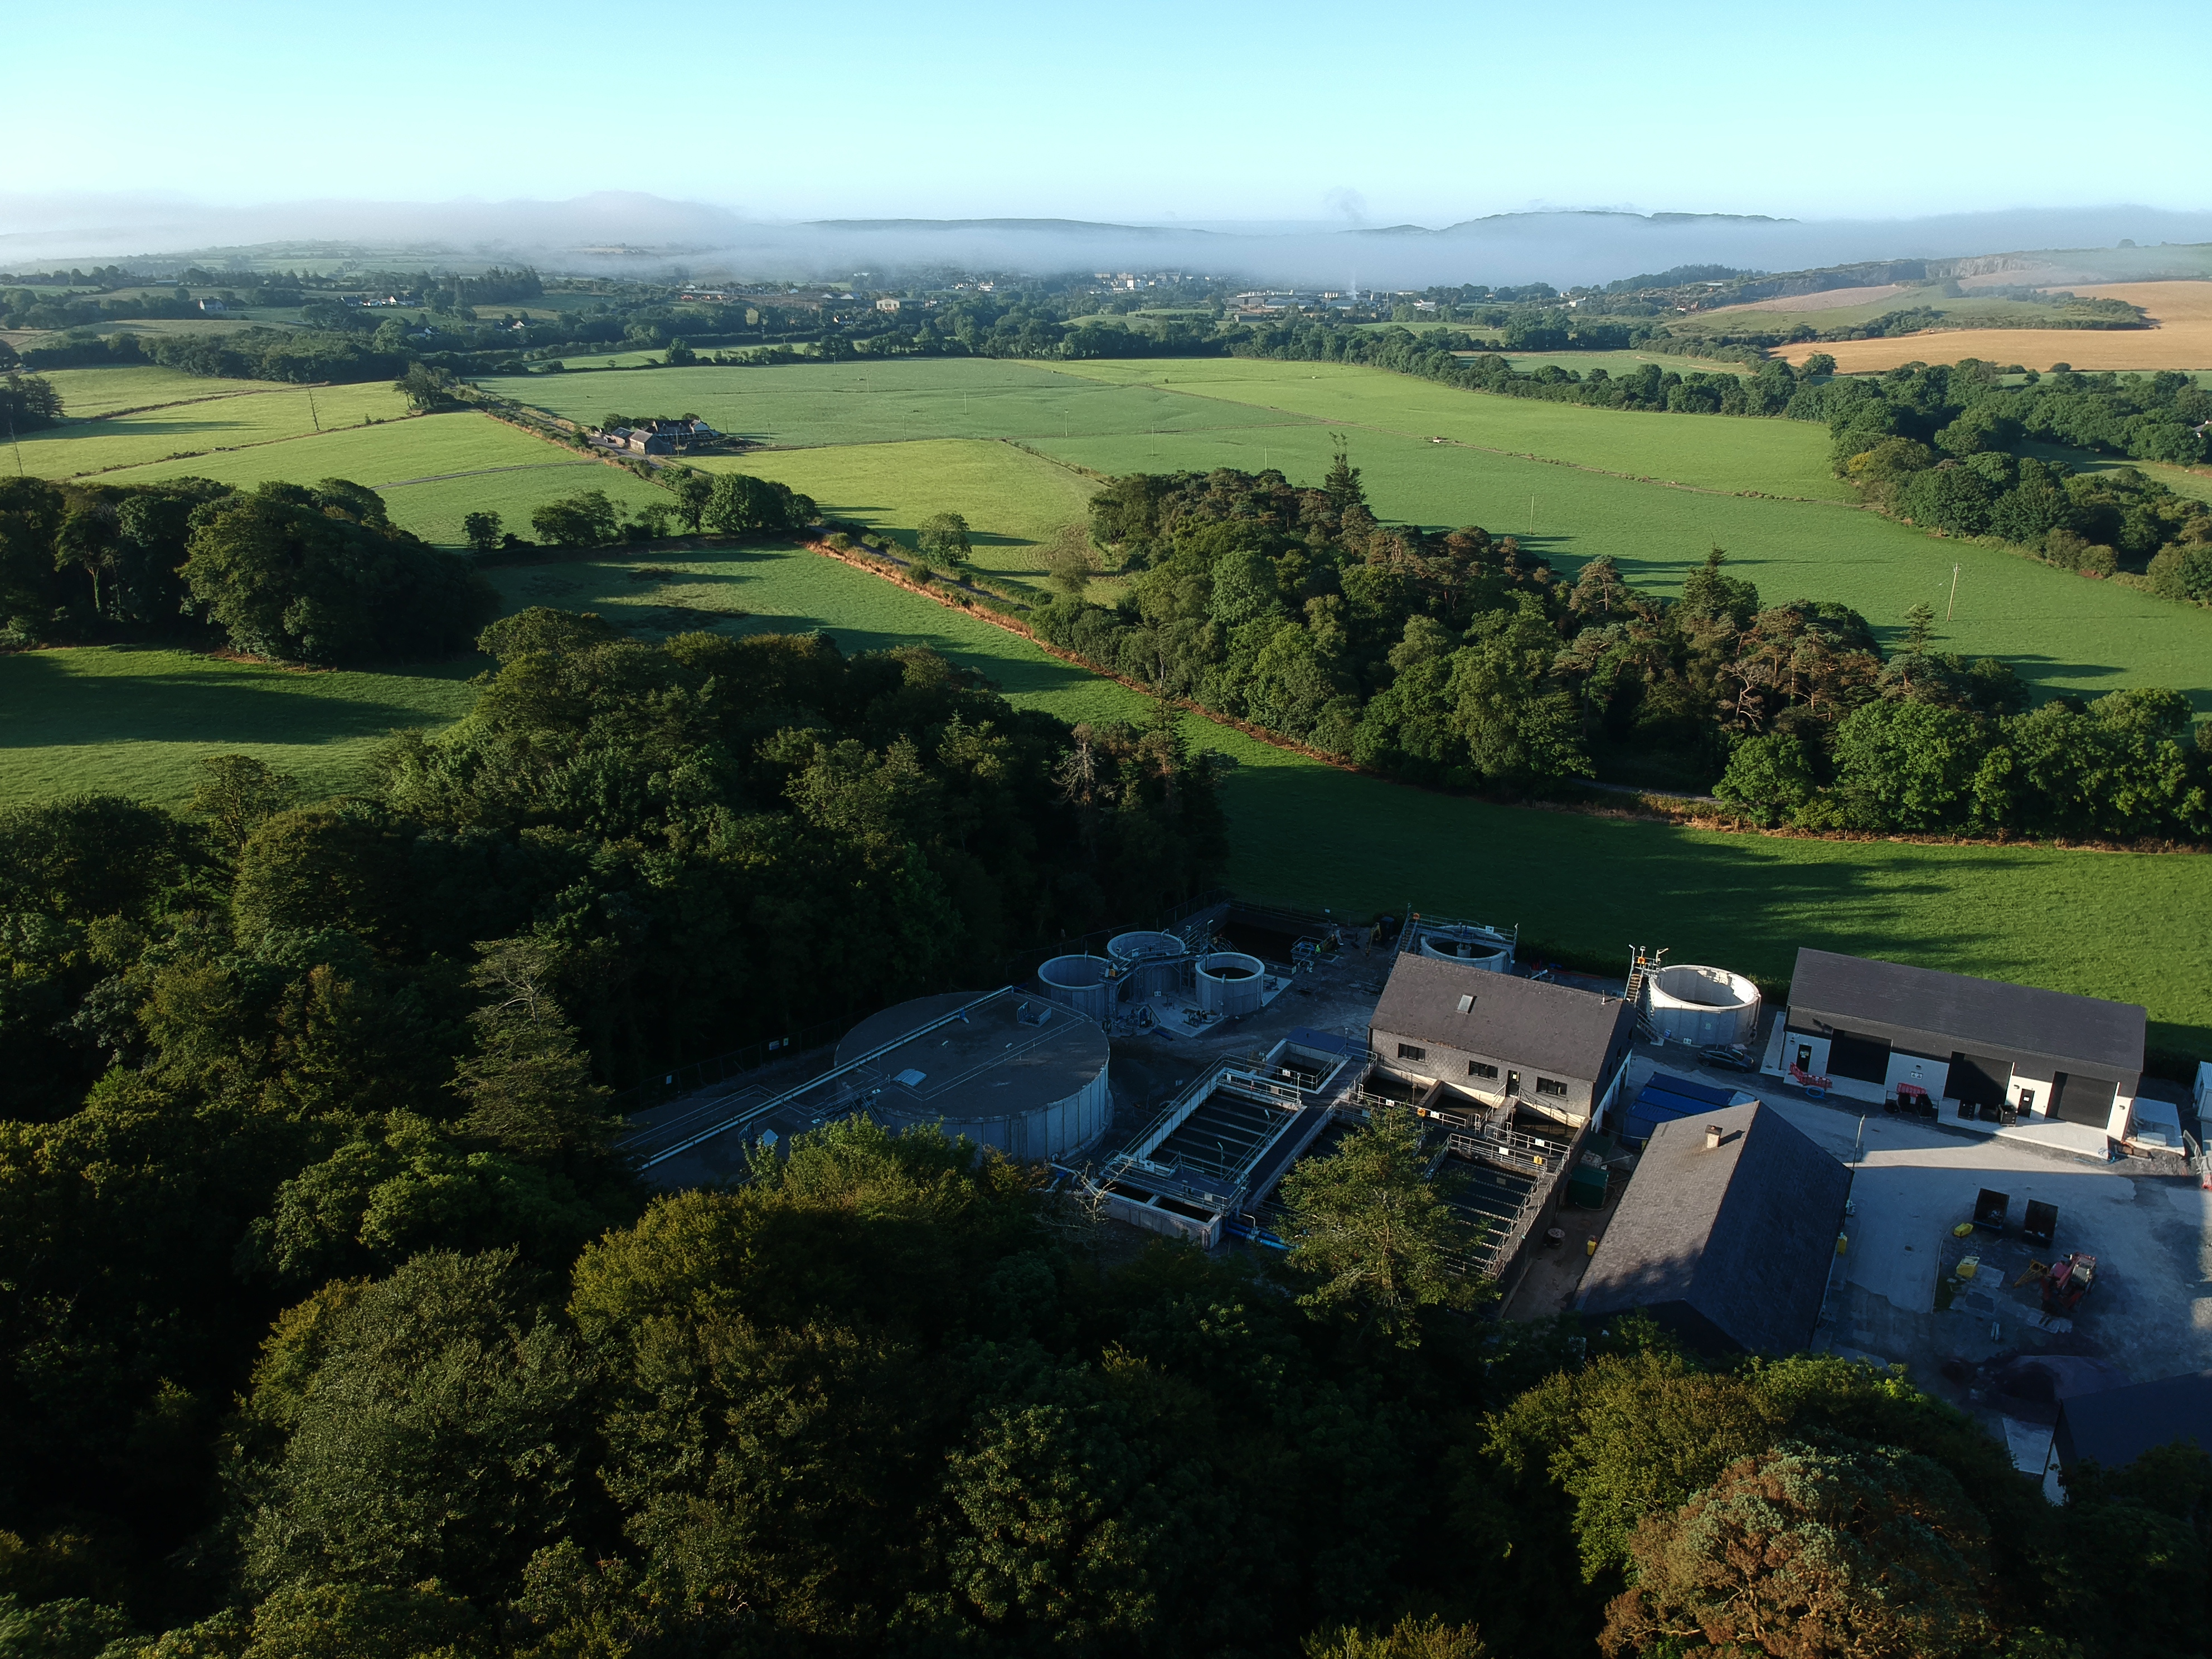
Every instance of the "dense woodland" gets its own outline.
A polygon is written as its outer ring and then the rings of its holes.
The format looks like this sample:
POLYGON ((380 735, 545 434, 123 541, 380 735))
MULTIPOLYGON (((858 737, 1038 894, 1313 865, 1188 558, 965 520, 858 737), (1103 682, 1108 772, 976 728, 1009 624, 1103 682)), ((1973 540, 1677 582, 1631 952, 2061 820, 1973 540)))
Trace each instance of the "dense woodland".
POLYGON ((1066 1654, 1466 1659, 1729 1651, 1817 1659, 2160 1659, 2196 1652, 2212 1581, 2212 1462, 2191 1447, 2080 1480, 2057 1511, 1984 1430, 1890 1373, 1829 1358, 1710 1365, 1638 1322, 1500 1324, 1449 1265, 1462 1224, 1426 1181, 1422 1127, 1387 1113, 1290 1182, 1287 1260, 1131 1243, 1040 1176, 939 1136, 836 1123, 757 1158, 743 1182, 651 1201, 611 1151, 607 1089, 641 1044, 977 980, 991 951, 1146 907, 1210 874, 1221 849, 1211 776, 1171 732, 1074 728, 1010 708, 921 651, 844 659, 819 639, 617 641, 590 617, 539 611, 500 623, 485 641, 501 665, 463 728, 394 751, 370 791, 310 805, 251 761, 214 761, 185 817, 84 799, 0 818, 11 1112, 0 1139, 0 1644, 27 1659, 693 1659, 693 1656, 1066 1654))
MULTIPOLYGON (((1938 649, 1931 613, 1915 612, 1902 650, 1885 654, 1864 617, 1831 602, 1767 600, 1715 550, 1671 602, 1632 589, 1609 557, 1593 559, 1569 582, 1516 541, 1473 526, 1442 533, 1377 523, 1366 508, 1358 472, 1341 453, 1323 489, 1297 489, 1277 472, 1127 476, 1093 498, 1091 533, 1130 573, 1125 597, 1110 608, 1066 597, 1032 618, 1042 634, 1102 668, 1398 779, 1448 787, 1536 793, 1592 772, 1597 761, 1646 771, 1656 757, 1761 821, 1830 830, 1896 830, 2201 839, 2212 832, 2212 760, 2185 696, 2164 690, 2118 692, 2087 704, 2057 698, 2030 712, 2027 688, 2001 660, 1966 660, 1938 649)), ((1062 568, 1071 591, 1086 576, 1079 558, 1062 568)))

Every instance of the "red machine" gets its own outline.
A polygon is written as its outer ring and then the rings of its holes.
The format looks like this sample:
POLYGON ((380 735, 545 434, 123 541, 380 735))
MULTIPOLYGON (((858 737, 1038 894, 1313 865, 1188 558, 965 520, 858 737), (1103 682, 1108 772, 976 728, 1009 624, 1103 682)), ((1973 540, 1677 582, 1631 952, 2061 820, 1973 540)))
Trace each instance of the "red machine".
POLYGON ((1823 1098, 1832 1086, 1830 1079, 1824 1075, 1814 1075, 1794 1063, 1789 1067, 1789 1076, 1810 1098, 1823 1098))
POLYGON ((2094 1285, 2097 1263, 2096 1256, 2075 1253, 2054 1262, 2043 1276, 2041 1299, 2045 1314, 2070 1316, 2094 1285))

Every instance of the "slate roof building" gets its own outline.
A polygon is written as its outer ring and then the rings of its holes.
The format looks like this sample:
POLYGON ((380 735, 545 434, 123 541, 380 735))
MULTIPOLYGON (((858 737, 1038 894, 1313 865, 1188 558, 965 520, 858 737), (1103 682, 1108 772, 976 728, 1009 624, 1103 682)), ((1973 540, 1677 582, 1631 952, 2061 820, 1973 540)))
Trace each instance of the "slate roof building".
POLYGON ((1849 1170, 1771 1107, 1755 1102, 1656 1124, 1577 1293, 1577 1310, 1598 1316, 1640 1310, 1694 1349, 1711 1353, 1798 1352, 1812 1340, 1833 1262, 1850 1181, 1849 1170))
POLYGON ((2061 1119, 2124 1139, 2144 1058, 2147 1011, 2136 1006, 1806 948, 1797 955, 1778 1069, 1796 1064, 1809 1073, 1828 1076, 1837 1094, 1879 1103, 1903 1083, 1917 1085, 1944 1106, 1944 1115, 1996 1120, 2002 1113, 2061 1119))
POLYGON ((2069 1469, 2087 1459, 2110 1469, 2123 1467, 2149 1450, 2184 1439, 2212 1451, 2212 1371, 2180 1376, 2138 1385, 2067 1397, 2062 1401, 2052 1446, 2062 1468, 2069 1469))
POLYGON ((1392 1072, 1444 1083, 1490 1105, 1519 1103, 1569 1123, 1583 1123, 1605 1104, 1633 1042, 1635 1008, 1622 1000, 1407 951, 1399 956, 1370 1023, 1370 1046, 1392 1072))

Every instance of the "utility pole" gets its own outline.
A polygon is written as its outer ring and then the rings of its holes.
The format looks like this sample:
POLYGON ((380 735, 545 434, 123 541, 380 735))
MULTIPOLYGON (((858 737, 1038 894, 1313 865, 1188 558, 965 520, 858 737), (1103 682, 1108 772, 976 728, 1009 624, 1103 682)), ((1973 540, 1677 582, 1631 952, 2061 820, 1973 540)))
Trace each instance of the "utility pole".
POLYGON ((1946 620, 1947 625, 1951 622, 1955 607, 1956 592, 1960 570, 1959 562, 1954 562, 1949 601, 1947 605, 1946 620))
POLYGON ((1530 506, 1528 526, 1527 533, 1533 537, 1534 524, 1536 503, 1536 496, 1532 493, 1530 506))
POLYGON ((16 434, 15 427, 11 415, 9 422, 9 440, 14 451, 19 477, 24 475, 24 471, 20 447, 20 441, 16 434))

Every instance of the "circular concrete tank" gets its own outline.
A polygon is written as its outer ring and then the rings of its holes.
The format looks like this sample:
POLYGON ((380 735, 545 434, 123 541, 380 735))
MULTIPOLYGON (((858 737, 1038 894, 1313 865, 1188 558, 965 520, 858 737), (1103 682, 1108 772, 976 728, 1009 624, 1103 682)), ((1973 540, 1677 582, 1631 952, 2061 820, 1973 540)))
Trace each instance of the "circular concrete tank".
POLYGON ((1233 1018, 1255 1012, 1262 1006, 1266 974, 1265 964, 1257 957, 1237 952, 1215 952, 1199 957, 1195 965, 1199 1006, 1204 1011, 1233 1018))
POLYGON ((946 1133, 1029 1162, 1069 1157, 1098 1140, 1112 1121, 1108 1038, 1097 1023, 1039 996, 1011 991, 977 1002, 973 993, 957 993, 909 1001, 873 1015, 850 1030, 836 1048, 840 1066, 884 1049, 849 1076, 848 1105, 895 1127, 939 1123, 946 1133), (965 1005, 966 1018, 945 1019, 965 1005))
POLYGON ((1053 957, 1043 963, 1036 975, 1048 998, 1093 1019, 1104 1019, 1114 1000, 1115 988, 1109 977, 1109 963, 1103 958, 1081 954, 1053 957))
POLYGON ((1458 961, 1485 970, 1504 972, 1510 967, 1514 946, 1511 939, 1486 928, 1464 924, 1418 927, 1419 954, 1428 957, 1458 961))
POLYGON ((1762 998, 1755 985, 1745 976, 1710 966, 1680 964, 1664 968, 1648 980, 1647 1017, 1664 1040, 1694 1044, 1748 1044, 1755 1038, 1759 1021, 1762 998))
POLYGON ((1113 937, 1107 945, 1108 956, 1121 972, 1121 994, 1139 1000, 1174 989, 1182 971, 1178 959, 1188 953, 1188 946, 1178 936, 1164 932, 1133 931, 1113 937))

